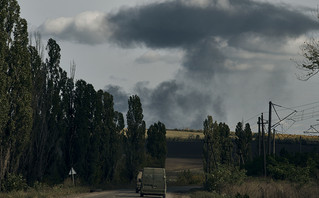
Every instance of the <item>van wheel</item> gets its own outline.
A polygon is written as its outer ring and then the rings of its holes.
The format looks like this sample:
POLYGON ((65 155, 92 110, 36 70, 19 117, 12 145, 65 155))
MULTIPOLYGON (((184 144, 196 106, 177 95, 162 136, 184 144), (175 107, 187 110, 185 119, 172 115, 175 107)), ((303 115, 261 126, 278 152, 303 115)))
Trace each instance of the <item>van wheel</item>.
POLYGON ((141 197, 143 197, 145 195, 141 193, 140 196, 141 197))
POLYGON ((166 195, 164 193, 163 198, 166 198, 166 195))

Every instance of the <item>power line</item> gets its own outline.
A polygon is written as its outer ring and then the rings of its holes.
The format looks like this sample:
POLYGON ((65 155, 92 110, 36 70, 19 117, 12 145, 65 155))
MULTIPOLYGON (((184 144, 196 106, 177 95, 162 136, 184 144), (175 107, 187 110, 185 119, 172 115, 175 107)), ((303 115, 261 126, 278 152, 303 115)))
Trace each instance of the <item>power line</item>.
POLYGON ((272 106, 277 106, 285 109, 295 111, 295 109, 287 107, 282 106, 277 104, 271 103, 274 105, 272 106))
POLYGON ((306 118, 310 117, 310 118, 314 117, 319 116, 319 111, 313 111, 315 112, 306 113, 302 113, 300 116, 299 114, 292 116, 292 118, 297 120, 300 119, 300 121, 304 120, 304 118, 306 118))
POLYGON ((314 104, 318 104, 319 102, 319 101, 315 101, 317 102, 314 102, 306 104, 293 107, 291 107, 289 108, 295 109, 300 107, 307 106, 314 104))
MULTIPOLYGON (((317 110, 319 107, 319 101, 315 101, 315 102, 308 103, 296 106, 291 107, 287 107, 282 105, 272 103, 273 108, 278 120, 276 119, 272 122, 276 123, 271 127, 274 128, 280 125, 282 126, 282 131, 288 131, 296 122, 300 122, 319 117, 319 110, 317 110), (290 121, 286 124, 291 123, 288 128, 284 130, 283 128, 283 124, 281 123, 285 120, 290 121), (282 113, 283 111, 292 111, 283 118, 282 113), (274 107, 278 107, 280 109, 278 109, 274 107), (302 108, 302 107, 306 107, 307 108, 302 108), (312 110, 311 112, 309 111, 312 110)), ((248 122, 251 120, 258 117, 261 114, 257 114, 244 121, 248 122)), ((266 114, 269 112, 262 112, 266 114)), ((253 124, 252 127, 257 125, 253 124)))
POLYGON ((259 116, 261 114, 259 113, 246 120, 244 121, 247 122, 259 116))

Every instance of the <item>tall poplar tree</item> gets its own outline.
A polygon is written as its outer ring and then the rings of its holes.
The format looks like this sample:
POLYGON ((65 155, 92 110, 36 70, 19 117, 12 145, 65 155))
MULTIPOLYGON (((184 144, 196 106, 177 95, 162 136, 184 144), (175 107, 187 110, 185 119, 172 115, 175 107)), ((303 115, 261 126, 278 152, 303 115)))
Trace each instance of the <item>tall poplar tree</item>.
POLYGON ((109 170, 108 168, 107 177, 109 181, 113 180, 118 160, 120 159, 120 151, 121 153, 120 146, 121 142, 120 141, 120 134, 121 130, 119 125, 117 129, 115 118, 115 114, 114 107, 113 96, 107 92, 104 92, 104 104, 105 118, 107 127, 109 134, 109 138, 108 142, 109 148, 108 160, 108 164, 109 170))
POLYGON ((164 168, 165 166, 166 157, 167 153, 166 134, 166 128, 164 124, 160 122, 158 122, 150 126, 147 132, 147 141, 146 145, 147 151, 150 155, 155 161, 155 165, 154 163, 153 166, 161 167, 164 168))
POLYGON ((62 100, 61 98, 62 105, 61 105, 63 113, 62 124, 61 122, 63 133, 63 147, 61 147, 62 152, 63 150, 64 156, 64 161, 65 165, 64 169, 65 171, 69 171, 71 169, 72 165, 72 160, 71 162, 73 149, 72 144, 74 140, 75 136, 75 123, 74 125, 75 115, 74 100, 75 96, 74 89, 75 87, 73 78, 66 78, 66 83, 62 88, 62 100))
POLYGON ((218 164, 220 163, 220 138, 219 127, 217 123, 218 122, 213 122, 213 120, 212 116, 207 116, 203 124, 204 126, 204 143, 203 148, 204 170, 207 174, 211 174, 212 170, 218 168, 218 164))
POLYGON ((237 153, 239 157, 239 161, 240 165, 245 165, 245 164, 250 158, 250 150, 252 138, 252 131, 251 131, 249 123, 248 122, 245 126, 245 129, 243 129, 243 125, 242 122, 238 122, 238 123, 236 126, 235 135, 237 136, 235 140, 235 142, 237 146, 237 153))
POLYGON ((90 149, 90 143, 91 139, 95 136, 93 127, 95 103, 96 99, 96 93, 92 85, 87 83, 83 80, 76 81, 75 97, 74 101, 75 115, 74 124, 75 122, 75 133, 72 157, 73 164, 76 171, 80 175, 85 179, 89 178, 90 174, 94 174, 92 170, 88 171, 90 166, 92 165, 88 158, 89 157, 92 159, 92 156, 87 155, 90 149))
POLYGON ((224 123, 220 123, 219 126, 220 138, 221 150, 220 148, 221 154, 221 163, 224 164, 231 165, 232 161, 232 156, 233 144, 232 140, 230 136, 230 130, 228 125, 224 123))
POLYGON ((45 93, 46 74, 43 62, 42 62, 37 50, 34 46, 29 46, 29 51, 31 59, 32 84, 32 102, 33 120, 32 129, 30 137, 30 143, 29 147, 25 152, 25 156, 24 164, 22 164, 22 168, 26 175, 28 181, 32 183, 33 181, 42 179, 39 170, 39 165, 41 164, 40 155, 43 151, 44 147, 41 147, 45 145, 40 141, 42 141, 41 136, 41 132, 45 124, 45 118, 44 113, 46 110, 44 109, 45 105, 44 103, 45 93))
POLYGON ((61 55, 60 53, 61 49, 55 40, 50 38, 48 41, 46 48, 48 53, 48 57, 46 60, 46 68, 47 74, 46 97, 45 101, 46 105, 46 118, 47 128, 44 132, 45 141, 44 141, 46 153, 44 153, 44 166, 42 166, 44 173, 51 181, 55 180, 56 183, 60 179, 58 173, 60 172, 56 169, 60 167, 60 164, 63 158, 63 153, 59 152, 62 142, 62 126, 61 128, 62 119, 61 96, 62 82, 61 78, 67 74, 61 69, 60 64, 61 55))
POLYGON ((1 111, 0 122, 0 181, 1 183, 9 172, 17 175, 21 156, 29 142, 29 138, 32 125, 31 92, 31 75, 30 58, 28 50, 28 41, 27 24, 26 20, 20 17, 20 8, 16 0, 4 0, 0 2, 0 11, 1 27, 0 32, 1 36, 0 43, 0 73, 1 83, 0 95, 1 111))
POLYGON ((137 95, 134 95, 129 97, 128 103, 127 122, 128 129, 126 135, 126 166, 128 173, 128 177, 131 181, 135 176, 139 168, 141 168, 144 162, 145 158, 145 135, 146 129, 145 122, 143 119, 143 112, 142 105, 140 99, 137 95))

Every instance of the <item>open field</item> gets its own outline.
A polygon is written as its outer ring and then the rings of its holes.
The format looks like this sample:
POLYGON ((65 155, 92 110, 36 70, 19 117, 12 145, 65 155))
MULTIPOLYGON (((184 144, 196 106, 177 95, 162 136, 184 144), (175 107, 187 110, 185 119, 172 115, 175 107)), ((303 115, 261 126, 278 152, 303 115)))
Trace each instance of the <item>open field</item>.
POLYGON ((198 185, 202 185, 204 177, 203 167, 202 163, 202 159, 198 158, 167 158, 166 161, 165 166, 167 178, 167 182, 168 186, 175 186, 194 184, 198 185))
POLYGON ((309 135, 302 135, 286 134, 276 134, 276 140, 290 140, 299 141, 301 139, 302 141, 311 142, 319 142, 319 136, 309 135))
POLYGON ((187 158, 167 158, 166 160, 165 167, 167 172, 172 171, 192 170, 196 171, 201 170, 202 170, 203 166, 202 165, 202 159, 198 158, 193 159, 187 158))
MULTIPOLYGON (((169 139, 179 139, 183 140, 190 139, 203 139, 204 137, 203 131, 201 130, 179 130, 167 129, 166 133, 166 137, 169 139)), ((319 136, 317 135, 309 135, 301 134, 303 135, 289 134, 276 134, 276 140, 295 141, 299 141, 300 139, 300 137, 303 141, 310 142, 319 142, 319 136)), ((259 133, 253 132, 253 138, 257 140, 258 134, 259 133)), ((235 132, 231 132, 230 135, 230 137, 235 138, 235 132)), ((268 136, 268 132, 264 135, 267 137, 268 136)))
POLYGON ((202 131, 194 131, 172 130, 167 130, 166 133, 166 138, 171 139, 184 139, 182 140, 189 139, 203 139, 204 137, 204 135, 202 131))

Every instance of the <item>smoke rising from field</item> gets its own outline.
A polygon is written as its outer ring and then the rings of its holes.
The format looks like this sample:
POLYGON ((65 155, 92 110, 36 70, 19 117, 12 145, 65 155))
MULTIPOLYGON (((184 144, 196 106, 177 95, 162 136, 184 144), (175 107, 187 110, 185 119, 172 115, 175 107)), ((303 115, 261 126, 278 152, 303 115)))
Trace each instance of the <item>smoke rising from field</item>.
POLYGON ((275 85, 276 89, 270 95, 284 92, 285 82, 285 76, 284 69, 278 69, 280 62, 285 56, 279 52, 287 43, 311 30, 318 29, 318 24, 307 16, 285 5, 277 6, 271 4, 247 0, 211 1, 205 1, 205 6, 185 0, 177 0, 150 4, 138 7, 123 9, 107 18, 112 32, 110 39, 122 47, 145 47, 157 49, 177 48, 184 52, 182 67, 173 80, 163 82, 153 89, 149 88, 142 83, 136 84, 136 91, 142 99, 147 119, 154 122, 158 120, 162 121, 169 127, 179 127, 202 128, 202 122, 209 113, 219 120, 226 120, 225 105, 226 97, 234 97, 228 93, 239 87, 235 80, 229 78, 238 75, 244 80, 239 82, 253 90, 259 84, 249 84, 249 75, 253 75, 255 71, 264 71, 264 82, 259 83, 266 87, 275 85), (274 54, 278 57, 270 63, 264 61, 274 54), (277 78, 270 78, 273 74, 277 78))
POLYGON ((128 108, 128 102, 129 94, 128 94, 120 87, 116 85, 107 85, 109 86, 105 86, 104 90, 111 94, 112 94, 114 103, 114 107, 115 111, 123 112, 127 112, 128 108))

